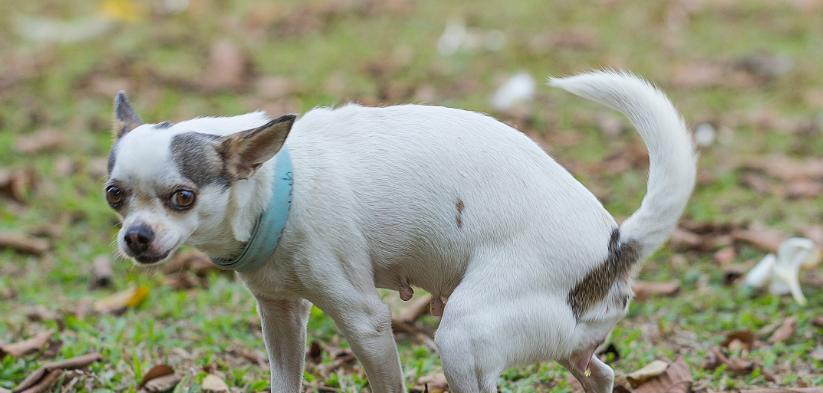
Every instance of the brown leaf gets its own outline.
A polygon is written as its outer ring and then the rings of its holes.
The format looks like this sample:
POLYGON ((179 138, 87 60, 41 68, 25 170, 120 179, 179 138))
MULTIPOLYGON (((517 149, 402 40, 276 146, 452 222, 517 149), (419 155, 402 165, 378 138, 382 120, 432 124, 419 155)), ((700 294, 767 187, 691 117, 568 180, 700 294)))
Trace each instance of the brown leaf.
POLYGON ((202 383, 202 388, 204 392, 213 393, 228 393, 229 389, 225 382, 219 377, 213 374, 208 374, 204 379, 202 383))
POLYGON ((591 31, 577 30, 566 30, 562 32, 548 32, 537 34, 530 40, 528 48, 533 54, 548 54, 560 49, 581 50, 590 49, 595 46, 595 36, 591 31))
POLYGON ((803 388, 793 387, 783 387, 779 388, 770 388, 748 389, 739 390, 739 393, 823 393, 823 387, 807 387, 803 388))
POLYGON ((91 271, 92 275, 91 284, 91 289, 102 288, 106 288, 111 286, 113 278, 113 271, 108 257, 104 255, 100 255, 92 261, 91 271))
POLYGON ((433 393, 440 393, 447 392, 448 388, 448 384, 444 374, 442 373, 436 373, 438 374, 429 375, 418 378, 417 384, 422 391, 433 393))
POLYGON ((44 365, 31 374, 14 389, 14 392, 44 391, 58 378, 53 376, 54 371, 70 370, 83 368, 94 362, 101 360, 101 355, 96 352, 60 361, 51 362, 44 365), (47 381, 51 378, 54 378, 45 386, 41 388, 45 390, 29 390, 33 388, 44 385, 43 380, 47 381))
POLYGON ((757 53, 742 58, 735 62, 734 67, 750 74, 758 78, 765 80, 770 80, 782 76, 791 71, 794 67, 794 60, 790 57, 781 55, 764 53, 757 53))
POLYGON ((735 264, 735 265, 726 266, 723 270, 724 276, 724 285, 731 285, 735 283, 739 279, 745 275, 752 267, 748 265, 735 264))
POLYGON ((52 320, 58 318, 57 313, 41 305, 37 305, 27 309, 25 315, 28 320, 34 322, 40 322, 52 320))
POLYGON ((256 94, 262 98, 274 100, 287 97, 292 94, 295 90, 291 80, 285 77, 264 76, 257 79, 254 84, 256 90, 256 94))
POLYGON ((422 316, 426 314, 429 310, 429 304, 431 303, 432 297, 429 293, 427 295, 419 297, 409 303, 403 309, 393 320, 400 323, 414 323, 422 316))
POLYGON ((744 72, 736 71, 724 64, 712 63, 692 63, 690 64, 681 64, 673 67, 670 79, 673 85, 679 88, 700 88, 719 87, 738 88, 751 87, 757 85, 758 81, 750 75, 744 72))
POLYGON ((34 187, 35 181, 35 174, 33 170, 29 169, 0 169, 0 194, 3 194, 18 202, 25 202, 25 198, 30 190, 34 187))
POLYGON ((823 196, 823 182, 818 180, 813 180, 799 179, 788 182, 786 186, 786 192, 788 197, 793 198, 815 198, 823 196))
POLYGON ((8 355, 15 357, 19 357, 38 351, 46 344, 53 334, 53 331, 45 331, 40 333, 39 333, 33 337, 20 342, 9 344, 0 344, 0 359, 8 355))
POLYGON ((332 373, 345 366, 350 365, 355 363, 355 357, 353 353, 350 349, 327 347, 323 348, 323 350, 331 354, 332 361, 328 363, 318 364, 315 368, 317 373, 323 376, 327 376, 332 373))
POLYGON ((786 341, 793 336, 796 328, 796 318, 790 317, 785 319, 778 329, 769 337, 768 341, 773 344, 786 341))
POLYGON ((46 129, 18 137, 15 143, 15 148, 20 152, 26 154, 32 154, 55 150, 61 147, 65 144, 66 140, 64 133, 53 129, 46 129))
POLYGON ((126 290, 114 294, 99 300, 94 303, 93 308, 97 313, 114 313, 119 312, 129 307, 134 307, 140 304, 147 296, 149 291, 148 288, 140 286, 141 287, 132 287, 126 290))
POLYGON ((138 391, 141 393, 155 393, 168 392, 173 390, 176 385, 180 382, 181 378, 174 374, 169 374, 152 379, 146 382, 146 384, 138 391))
POLYGON ((812 322, 813 325, 817 327, 823 328, 823 316, 817 316, 812 322))
POLYGON ((15 393, 19 392, 22 393, 43 393, 48 392, 51 387, 63 374, 63 370, 52 370, 48 371, 44 371, 42 377, 32 385, 26 388, 21 390, 19 387, 14 390, 15 393))
POLYGON ((234 347, 229 350, 229 354, 235 356, 240 357, 256 365, 261 366, 265 365, 266 361, 265 356, 255 351, 242 348, 238 347, 234 347))
POLYGON ((668 369, 669 364, 663 361, 655 360, 640 369, 628 374, 626 377, 632 387, 636 387, 650 379, 658 376, 664 373, 668 369))
POLYGON ((214 90, 231 89, 238 89, 244 85, 249 63, 246 58, 244 53, 232 42, 227 40, 221 40, 214 43, 210 50, 208 64, 203 79, 203 83, 206 88, 214 90))
POLYGON ((753 362, 747 360, 736 358, 730 358, 719 349, 717 348, 712 348, 708 360, 705 365, 706 368, 712 370, 722 365, 726 365, 728 370, 737 375, 748 375, 754 370, 755 366, 753 362))
POLYGON ((751 189, 757 193, 763 195, 772 195, 783 196, 786 192, 782 184, 775 184, 762 174, 756 173, 745 173, 741 175, 740 180, 741 184, 746 187, 751 189))
POLYGON ((645 299, 654 296, 672 296, 679 292, 680 288, 680 284, 678 281, 662 282, 651 282, 637 281, 633 283, 632 288, 635 294, 635 297, 639 300, 645 299))
POLYGON ((179 252, 167 263, 163 265, 162 270, 164 274, 171 274, 188 271, 192 272, 201 277, 212 271, 220 271, 211 261, 211 259, 203 252, 193 250, 191 251, 179 252))
POLYGON ((36 255, 42 255, 50 249, 50 245, 48 241, 43 239, 28 236, 23 234, 10 232, 0 232, 0 249, 5 248, 10 248, 20 252, 36 255))
POLYGON ((138 385, 138 387, 141 391, 150 392, 160 392, 168 390, 176 386, 180 379, 175 376, 174 370, 169 365, 161 364, 153 367, 145 374, 138 385))
POLYGON ((732 247, 725 247, 714 253, 713 257, 715 261, 719 264, 723 266, 730 264, 736 257, 736 250, 732 247))
POLYGON ((823 226, 817 225, 811 225, 800 229, 800 233, 804 236, 815 242, 818 246, 823 247, 823 226))
POLYGON ((767 228, 754 226, 747 229, 737 229, 732 232, 732 237, 736 240, 748 243, 762 250, 776 253, 779 247, 787 238, 787 236, 781 232, 767 228))
POLYGON ((802 179, 823 179, 823 159, 818 158, 802 159, 794 159, 784 156, 772 156, 767 158, 760 157, 756 160, 746 163, 743 167, 764 172, 773 177, 786 181, 802 179))
POLYGON ((686 393, 691 391, 692 381, 692 377, 688 366, 680 356, 675 362, 669 365, 665 372, 656 377, 651 378, 640 385, 633 391, 636 393, 659 393, 663 392, 686 393))
POLYGON ((703 244, 703 240, 701 236, 693 232, 683 228, 676 228, 672 233, 671 238, 671 242, 673 247, 677 249, 699 249, 703 244))
POLYGON ((755 345, 757 339, 755 335, 752 331, 748 330, 737 330, 739 331, 734 331, 727 334, 724 340, 720 345, 726 348, 734 349, 738 347, 741 347, 747 350, 751 350, 755 345))

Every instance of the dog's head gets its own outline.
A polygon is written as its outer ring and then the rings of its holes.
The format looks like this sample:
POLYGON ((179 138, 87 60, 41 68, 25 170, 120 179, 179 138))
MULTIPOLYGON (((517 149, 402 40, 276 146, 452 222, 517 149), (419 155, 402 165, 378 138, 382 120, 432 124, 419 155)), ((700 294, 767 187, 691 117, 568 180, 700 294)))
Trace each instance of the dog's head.
POLYGON ((105 185, 105 198, 121 219, 122 226, 117 236, 118 247, 121 252, 141 264, 153 264, 164 260, 184 243, 205 243, 216 237, 233 235, 228 223, 233 212, 230 203, 233 188, 248 181, 259 167, 272 158, 282 147, 295 120, 294 114, 271 120, 262 112, 223 118, 199 118, 174 124, 169 123, 143 124, 130 105, 124 92, 119 92, 115 98, 114 123, 114 142, 108 159, 108 179, 105 185))

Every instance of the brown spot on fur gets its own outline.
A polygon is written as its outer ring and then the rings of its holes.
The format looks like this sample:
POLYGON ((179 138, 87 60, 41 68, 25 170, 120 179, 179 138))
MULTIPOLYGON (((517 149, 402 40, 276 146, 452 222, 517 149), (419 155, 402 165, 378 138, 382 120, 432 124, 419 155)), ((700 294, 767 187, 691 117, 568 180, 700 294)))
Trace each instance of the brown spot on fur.
POLYGON ((619 229, 615 229, 612 233, 608 247, 609 254, 606 260, 588 273, 568 294, 567 302, 571 307, 574 314, 577 319, 585 312, 607 296, 615 282, 619 280, 628 280, 631 267, 639 258, 639 244, 633 240, 621 244, 619 229))
POLYGON ((456 223, 458 228, 462 228, 463 225, 462 214, 465 205, 462 199, 458 199, 456 203, 457 214, 456 217, 456 223))

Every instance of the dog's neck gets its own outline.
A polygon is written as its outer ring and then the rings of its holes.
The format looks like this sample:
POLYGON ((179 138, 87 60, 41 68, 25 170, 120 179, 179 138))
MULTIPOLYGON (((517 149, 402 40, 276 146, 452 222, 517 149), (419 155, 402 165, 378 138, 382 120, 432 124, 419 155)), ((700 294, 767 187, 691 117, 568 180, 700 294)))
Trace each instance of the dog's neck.
POLYGON ((202 240, 192 244, 212 258, 228 259, 239 255, 250 238, 254 227, 258 219, 267 207, 272 196, 272 184, 273 159, 263 165, 248 179, 235 182, 229 189, 229 199, 223 221, 218 227, 213 229, 210 234, 202 240))

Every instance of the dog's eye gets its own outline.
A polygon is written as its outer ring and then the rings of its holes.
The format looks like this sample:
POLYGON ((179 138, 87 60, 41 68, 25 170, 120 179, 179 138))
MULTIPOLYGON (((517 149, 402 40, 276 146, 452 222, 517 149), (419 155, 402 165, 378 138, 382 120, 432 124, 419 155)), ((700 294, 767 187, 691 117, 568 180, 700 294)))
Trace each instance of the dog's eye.
POLYGON ((125 199, 125 194, 119 187, 111 185, 107 187, 105 191, 106 195, 107 202, 114 208, 120 207, 125 199))
POLYGON ((195 193, 189 190, 177 190, 172 194, 170 202, 172 207, 178 210, 185 210, 191 207, 194 203, 196 198, 195 193))

